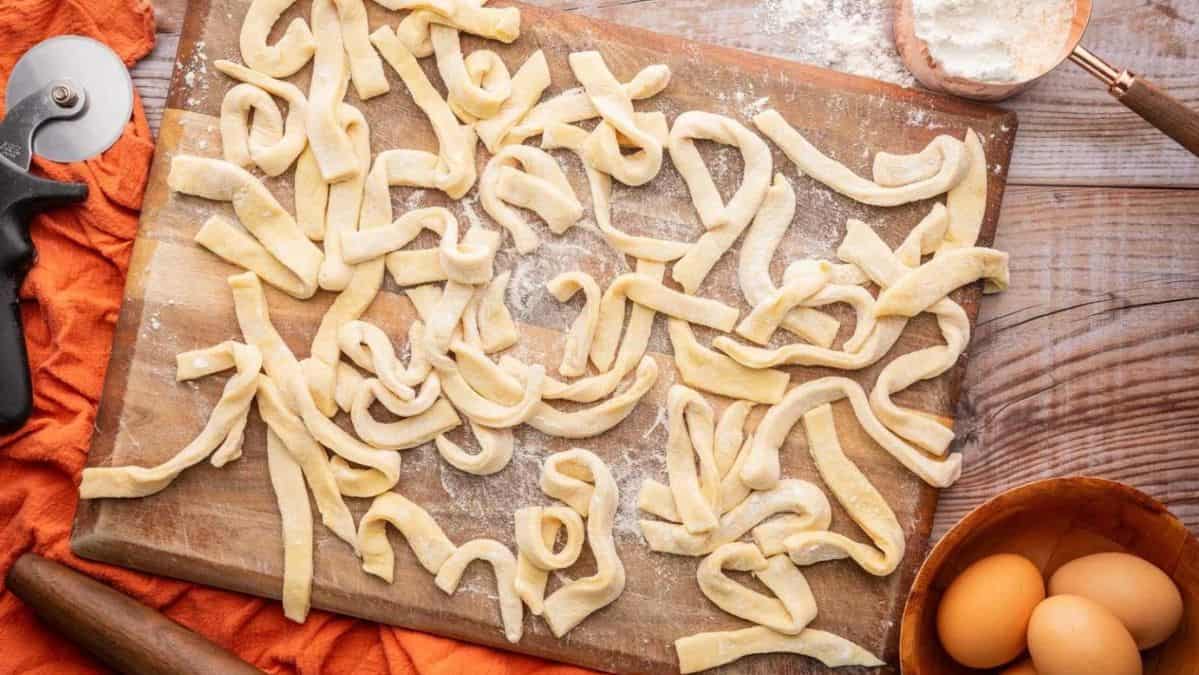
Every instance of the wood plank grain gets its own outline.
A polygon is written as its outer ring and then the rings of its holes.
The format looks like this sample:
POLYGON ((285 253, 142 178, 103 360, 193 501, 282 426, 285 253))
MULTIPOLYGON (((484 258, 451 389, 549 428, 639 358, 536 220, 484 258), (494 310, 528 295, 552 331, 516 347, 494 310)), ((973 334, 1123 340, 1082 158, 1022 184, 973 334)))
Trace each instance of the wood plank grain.
POLYGON ((959 445, 966 456, 963 479, 941 495, 934 540, 971 508, 1004 489, 1039 478, 1083 474, 1127 482, 1161 500, 1192 530, 1199 529, 1199 291, 1199 192, 1180 190, 1024 188, 1012 188, 1006 195, 997 247, 1012 253, 1011 290, 985 300, 970 350, 964 394, 958 409, 959 445))
MULTIPOLYGON (((1085 185, 1199 186, 1199 161, 1111 98, 1093 78, 1067 63, 1031 90, 1003 105, 1020 114, 1021 130, 1009 179, 1009 184, 1085 185)), ((1199 41, 1199 27, 1186 0, 1108 0, 1095 2, 1095 13, 1085 44, 1102 57, 1151 78, 1190 106, 1199 106, 1199 73, 1192 50, 1199 41)), ((600 18, 711 43, 727 45, 785 58, 795 57, 794 41, 828 40, 827 36, 763 30, 763 26, 788 0, 622 0, 533 0, 533 4, 592 15, 600 18)), ((157 129, 174 60, 174 49, 186 0, 158 0, 160 46, 134 70, 153 126, 157 129)), ((882 0, 837 0, 841 4, 882 0)))

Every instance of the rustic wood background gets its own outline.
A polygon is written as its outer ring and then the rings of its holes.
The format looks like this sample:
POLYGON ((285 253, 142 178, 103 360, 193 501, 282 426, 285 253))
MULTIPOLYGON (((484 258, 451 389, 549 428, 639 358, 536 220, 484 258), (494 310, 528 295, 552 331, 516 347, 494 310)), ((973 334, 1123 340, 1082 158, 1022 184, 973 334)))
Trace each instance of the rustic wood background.
MULTIPOLYGON (((964 393, 957 412, 958 445, 965 454, 965 473, 957 485, 941 493, 933 534, 933 542, 970 509, 1001 490, 1042 477, 1088 474, 1126 482, 1161 500, 1194 531, 1199 529, 1199 264, 1199 162, 1117 103, 1088 75, 1067 63, 1030 91, 1003 104, 1021 116, 996 245, 1012 254, 1012 288, 1006 293, 985 298, 970 348, 964 393)), ((1199 106, 1199 44, 1199 0, 1097 0, 1086 45, 1101 56, 1152 79, 1192 106, 1199 106)), ((785 40, 762 32, 758 18, 769 0, 528 0, 537 4, 694 39, 786 57, 795 55, 785 40)), ((138 64, 132 73, 153 126, 161 119, 187 0, 155 0, 159 38, 153 54, 138 64)))

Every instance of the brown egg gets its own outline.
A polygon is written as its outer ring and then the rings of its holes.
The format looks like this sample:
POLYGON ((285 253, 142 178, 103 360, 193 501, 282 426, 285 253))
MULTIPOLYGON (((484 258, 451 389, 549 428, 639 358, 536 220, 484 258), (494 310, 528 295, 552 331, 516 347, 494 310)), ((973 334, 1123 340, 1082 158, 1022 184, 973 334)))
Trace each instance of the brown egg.
POLYGON ((1038 675, 1031 660, 1027 658, 1017 663, 1012 665, 1001 671, 1000 675, 1038 675))
POLYGON ((937 629, 942 644, 951 657, 962 665, 974 668, 993 668, 1010 662, 1024 651, 1026 644, 1026 629, 1033 610, 1045 597, 1043 580, 1036 566, 1024 557, 1012 554, 998 554, 977 561, 960 574, 945 591, 937 611, 937 629))
POLYGON ((1071 594, 1089 598, 1111 611, 1131 633, 1139 649, 1144 650, 1166 641, 1178 627, 1183 613, 1183 603, 1179 590, 1169 576, 1156 566, 1138 557, 1123 553, 1100 553, 1079 558, 1062 566, 1049 580, 1049 595, 1071 594))
POLYGON ((1038 605, 1032 615, 1028 628, 1028 646, 1037 675, 1142 675, 1142 662, 1134 640, 1116 616, 1099 604, 1084 597, 1072 595, 1059 595, 1048 598, 1038 605))

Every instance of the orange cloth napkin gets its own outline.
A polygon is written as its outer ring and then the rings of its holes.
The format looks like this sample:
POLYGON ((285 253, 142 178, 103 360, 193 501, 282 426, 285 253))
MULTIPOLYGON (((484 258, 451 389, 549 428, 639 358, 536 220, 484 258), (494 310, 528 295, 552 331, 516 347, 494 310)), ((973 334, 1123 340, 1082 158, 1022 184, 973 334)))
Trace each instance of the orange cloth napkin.
MULTIPOLYGON (((271 673, 372 673, 469 674, 580 673, 584 671, 451 640, 314 611, 303 626, 286 621, 278 603, 80 560, 68 549, 71 524, 77 502, 77 484, 89 446, 154 143, 138 98, 133 119, 121 140, 103 155, 83 163, 61 165, 35 159, 35 171, 52 179, 86 182, 91 190, 85 204, 38 215, 30 227, 40 256, 22 288, 23 314, 35 388, 35 413, 25 429, 0 440, 0 673, 98 673, 105 669, 42 625, 22 602, 4 588, 2 579, 17 556, 30 550, 88 573, 219 643, 271 673)), ((1 0, 0 11, 0 89, 19 56, 42 39, 59 34, 83 34, 105 41, 130 65, 151 51, 154 40, 153 10, 145 0, 1 0)))

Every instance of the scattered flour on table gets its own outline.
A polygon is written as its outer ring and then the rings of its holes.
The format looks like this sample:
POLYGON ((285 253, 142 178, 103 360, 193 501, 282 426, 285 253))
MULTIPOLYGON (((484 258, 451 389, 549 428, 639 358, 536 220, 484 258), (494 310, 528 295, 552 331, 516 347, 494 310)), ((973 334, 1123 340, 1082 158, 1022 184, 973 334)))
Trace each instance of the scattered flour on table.
POLYGON ((179 62, 178 67, 182 73, 181 77, 188 90, 188 97, 185 102, 189 107, 194 106, 204 98, 209 87, 209 83, 206 77, 208 73, 208 59, 205 40, 195 42, 190 58, 183 62, 179 62))
POLYGON ((755 18, 765 33, 789 41, 781 50, 789 57, 812 64, 856 75, 878 79, 905 86, 912 86, 915 81, 901 61, 895 47, 891 27, 891 3, 880 0, 766 0, 755 9, 755 18))

